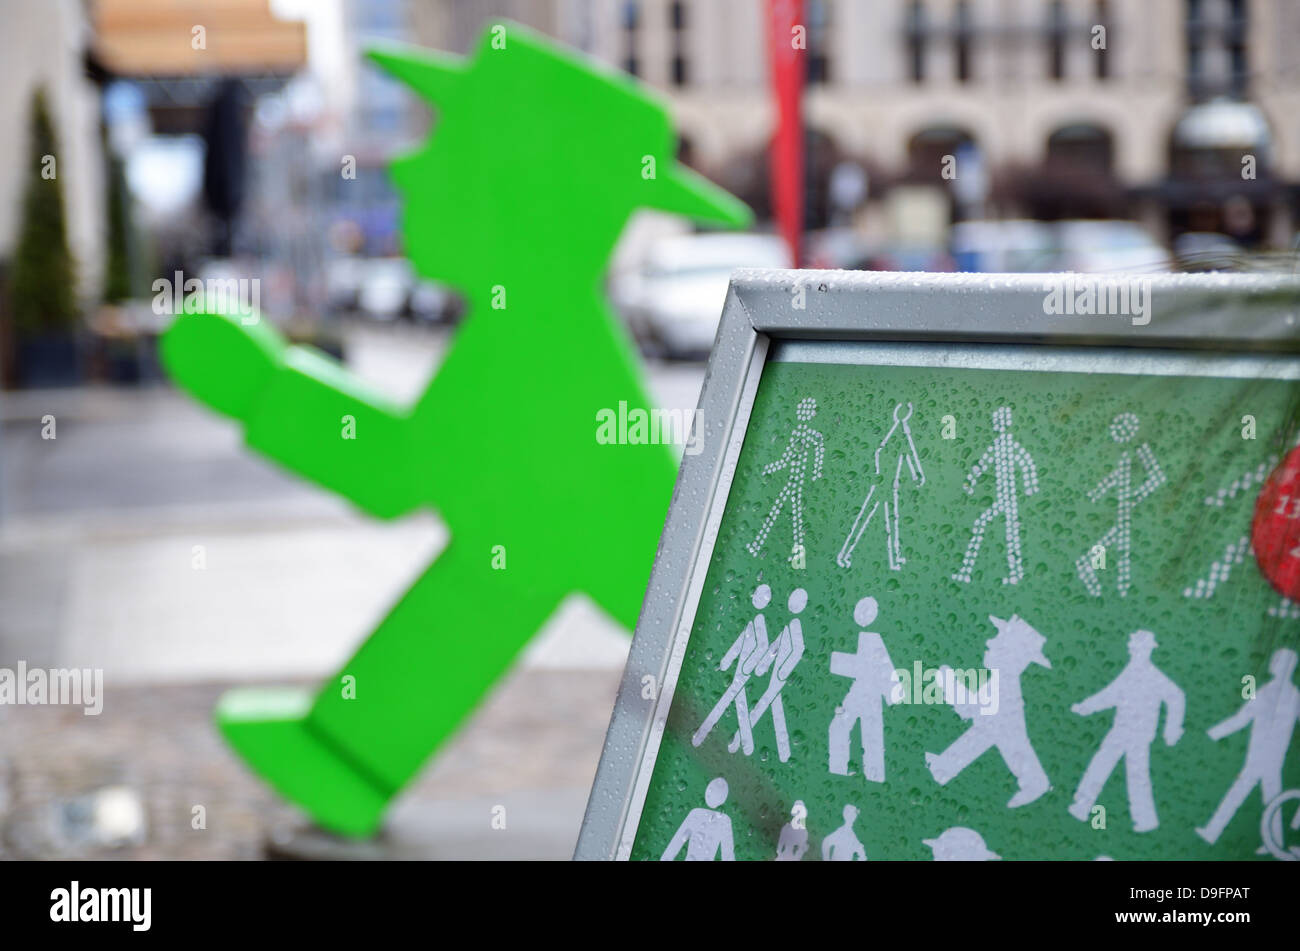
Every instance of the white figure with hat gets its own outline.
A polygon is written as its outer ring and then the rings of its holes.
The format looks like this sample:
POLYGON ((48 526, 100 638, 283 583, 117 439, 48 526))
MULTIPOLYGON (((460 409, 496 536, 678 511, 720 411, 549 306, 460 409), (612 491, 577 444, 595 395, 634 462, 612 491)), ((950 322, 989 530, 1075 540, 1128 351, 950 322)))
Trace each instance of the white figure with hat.
MULTIPOLYGON (((896 700, 894 688, 898 682, 894 665, 879 633, 862 630, 858 633, 857 653, 831 652, 830 673, 853 679, 847 695, 836 709, 829 728, 829 772, 839 775, 853 775, 849 767, 851 734, 855 726, 859 728, 863 774, 868 781, 884 783, 886 776, 884 750, 882 704, 893 704, 896 700)), ((861 628, 870 625, 877 616, 878 607, 875 598, 865 596, 856 605, 853 618, 861 628)))
MULTIPOLYGON (((1217 741, 1248 726, 1251 730, 1243 766, 1208 823, 1195 830, 1207 843, 1214 844, 1253 790, 1259 785, 1265 805, 1283 793, 1283 765, 1300 716, 1300 691, 1292 680, 1297 666, 1297 652, 1282 647, 1272 654, 1268 667, 1274 678, 1258 688, 1255 696, 1244 704, 1239 711, 1207 731, 1209 738, 1217 741)), ((1280 841, 1282 816, 1279 810, 1273 817, 1273 839, 1280 841)))
POLYGON ((1128 646, 1130 660, 1118 676, 1102 690, 1071 707, 1075 715, 1086 716, 1111 707, 1116 711, 1112 725, 1085 771, 1068 812, 1081 821, 1087 821, 1098 796, 1121 758, 1125 760, 1126 781, 1130 812, 1135 832, 1147 832, 1159 827, 1150 772, 1150 747, 1155 737, 1162 707, 1167 710, 1163 736, 1166 746, 1174 746, 1182 735, 1185 706, 1184 692, 1151 662, 1151 654, 1158 645, 1152 631, 1138 630, 1130 635, 1128 646))
POLYGON ((768 639, 763 610, 770 601, 771 591, 768 585, 760 584, 753 593, 752 604, 758 612, 748 624, 723 656, 719 669, 724 672, 734 663, 732 681, 692 738, 693 746, 700 746, 727 710, 734 704, 739 728, 736 745, 743 748, 746 755, 752 754, 754 748, 746 689, 747 684, 756 666, 768 648, 768 639))
POLYGON ((941 833, 937 838, 922 840, 925 845, 931 848, 935 861, 983 861, 998 860, 1002 857, 988 849, 981 835, 974 830, 964 827, 952 827, 941 833))
POLYGON ((731 819, 718 808, 725 802, 729 790, 725 778, 717 777, 707 785, 705 793, 706 808, 693 808, 678 829, 661 857, 661 861, 674 861, 684 845, 687 847, 685 861, 713 861, 717 857, 724 861, 734 861, 734 843, 731 819))
MULTIPOLYGON (((958 715, 972 723, 966 731, 941 754, 925 753, 926 762, 935 780, 944 786, 990 748, 996 747, 1008 768, 1018 781, 1019 789, 1007 804, 1008 808, 1016 808, 1034 801, 1050 789, 1050 782, 1040 763, 1027 734, 1021 676, 1031 663, 1051 670, 1051 665, 1041 650, 1046 638, 1017 615, 1005 620, 989 615, 998 632, 988 643, 983 662, 986 668, 997 674, 997 704, 991 706, 979 698, 961 702, 953 697, 948 698, 958 715)), ((947 670, 941 668, 945 684, 954 682, 947 670)))

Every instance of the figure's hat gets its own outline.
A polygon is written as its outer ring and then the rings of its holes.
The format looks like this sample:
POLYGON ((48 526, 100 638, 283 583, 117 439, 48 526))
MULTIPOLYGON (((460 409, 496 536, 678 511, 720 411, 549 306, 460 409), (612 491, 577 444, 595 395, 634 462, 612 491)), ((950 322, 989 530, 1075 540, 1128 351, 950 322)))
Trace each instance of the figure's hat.
POLYGON ((988 616, 999 632, 990 644, 995 643, 1002 649, 1022 658, 1028 663, 1034 663, 1049 669, 1053 666, 1043 653, 1045 637, 1017 615, 1013 614, 1009 619, 1004 620, 992 615, 988 616))
POLYGON ((967 861, 1000 860, 1000 856, 988 849, 981 835, 974 830, 964 827, 953 827, 946 830, 936 838, 922 840, 924 844, 931 847, 936 861, 967 861))
MULTIPOLYGON (((464 112, 485 111, 485 125, 491 129, 493 116, 501 123, 506 112, 547 121, 546 137, 565 137, 607 145, 611 153, 625 145, 619 159, 637 161, 628 168, 628 186, 636 190, 633 204, 733 226, 747 225, 753 216, 746 205, 672 158, 675 140, 665 105, 628 77, 597 61, 564 50, 516 22, 490 23, 472 57, 465 58, 402 45, 384 45, 367 50, 369 58, 438 107, 451 113, 458 102, 464 112), (643 171, 641 160, 654 158, 653 174, 643 171)), ((509 128, 496 127, 496 140, 484 147, 521 149, 526 154, 530 143, 512 140, 509 128)), ((548 184, 581 186, 581 160, 601 161, 602 155, 575 155, 573 182, 553 181, 548 184)))

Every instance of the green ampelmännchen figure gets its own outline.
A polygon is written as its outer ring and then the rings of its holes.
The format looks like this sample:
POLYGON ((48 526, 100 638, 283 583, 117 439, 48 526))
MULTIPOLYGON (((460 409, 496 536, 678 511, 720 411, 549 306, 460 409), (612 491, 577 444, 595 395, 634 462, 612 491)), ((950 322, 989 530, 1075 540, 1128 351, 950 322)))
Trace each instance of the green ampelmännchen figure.
POLYGON ((330 831, 361 837, 376 830, 386 805, 469 713, 568 594, 582 591, 628 629, 634 627, 672 489, 675 463, 664 445, 602 445, 595 439, 597 412, 619 404, 648 408, 632 346, 601 293, 606 261, 634 208, 649 207, 736 227, 750 221, 747 207, 674 161, 675 139, 665 107, 626 77, 562 51, 515 24, 493 24, 470 60, 403 48, 370 52, 372 58, 437 109, 432 141, 391 167, 403 199, 406 251, 421 275, 456 287, 467 297, 467 317, 424 395, 409 408, 391 404, 316 350, 290 346, 264 322, 209 312, 182 315, 163 338, 163 358, 173 378, 202 402, 243 422, 249 446, 381 517, 392 518, 426 506, 437 511, 449 527, 451 542, 340 671, 314 696, 297 688, 245 688, 225 694, 215 711, 221 732, 253 769, 330 831))

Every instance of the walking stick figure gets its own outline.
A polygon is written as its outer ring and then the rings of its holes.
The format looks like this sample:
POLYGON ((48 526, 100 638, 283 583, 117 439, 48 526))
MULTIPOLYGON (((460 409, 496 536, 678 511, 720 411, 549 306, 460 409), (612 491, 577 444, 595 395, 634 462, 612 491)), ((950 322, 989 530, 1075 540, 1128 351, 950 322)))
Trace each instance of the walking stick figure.
POLYGON ((803 502, 804 482, 807 471, 811 467, 811 481, 817 481, 822 477, 824 457, 824 442, 822 434, 807 424, 816 416, 817 406, 814 398, 801 399, 796 408, 797 422, 792 432, 786 449, 780 458, 764 467, 761 474, 767 475, 784 470, 788 473, 786 482, 777 496, 756 537, 747 547, 752 556, 758 557, 763 545, 785 504, 789 502, 792 524, 793 546, 792 560, 797 559, 803 550, 803 502), (812 453, 811 465, 808 457, 812 453))
MULTIPOLYGON (((1248 524, 1247 531, 1228 541, 1221 557, 1212 562, 1206 577, 1198 578, 1193 585, 1184 589, 1183 596, 1187 598, 1208 599, 1214 597, 1217 586, 1228 581, 1234 568, 1242 564, 1247 554, 1254 555, 1248 524)), ((1228 502, 1243 496, 1249 498, 1247 491, 1256 485, 1263 486, 1281 460, 1281 455, 1273 453, 1257 466, 1239 473, 1227 486, 1220 487, 1215 494, 1204 497, 1204 505, 1213 508, 1226 508, 1228 502)), ((1300 619, 1300 606, 1284 595, 1279 602, 1268 607, 1267 616, 1293 620, 1300 619)), ((1284 495, 1275 514, 1295 517, 1300 514, 1300 500, 1284 495)), ((1293 448, 1300 444, 1300 433, 1290 442, 1293 448)))
MULTIPOLYGON (((755 652, 755 657, 761 655, 753 669, 755 676, 761 676, 771 670, 768 686, 749 714, 750 729, 756 726, 764 713, 770 710, 779 760, 786 763, 790 756, 790 747, 781 693, 795 667, 803 656, 805 645, 800 621, 797 616, 807 604, 807 592, 801 588, 792 592, 788 600, 789 611, 794 615, 778 637, 763 651, 755 652)), ((739 730, 731 739, 728 749, 733 753, 745 743, 743 733, 739 730)), ((745 751, 745 755, 753 754, 752 736, 745 751)))
POLYGON ((1016 584, 1023 577, 1016 469, 1020 470, 1026 497, 1038 493, 1037 473, 1033 459, 1025 448, 1011 435, 1012 417, 1010 406, 996 409, 992 416, 992 427, 998 435, 971 469, 962 488, 969 495, 973 495, 975 486, 983 473, 992 465, 995 479, 995 499, 993 504, 976 519, 962 565, 952 578, 960 583, 969 583, 988 524, 1001 514, 1005 520, 1008 573, 1003 579, 1003 584, 1016 584))
MULTIPOLYGON (((736 747, 743 747, 745 755, 751 755, 754 749, 750 714, 745 687, 768 648, 768 639, 764 616, 759 612, 746 626, 722 658, 719 669, 724 672, 735 663, 732 681, 691 739, 695 748, 700 746, 729 707, 734 704, 738 725, 736 747)), ((770 601, 771 593, 768 584, 759 584, 752 597, 753 607, 761 612, 770 601)))
POLYGON ((866 861, 867 857, 864 846, 855 834, 853 826, 859 812, 856 806, 847 803, 842 810, 843 824, 823 839, 821 849, 823 861, 866 861))
MULTIPOLYGON (((1132 489, 1132 469, 1131 458, 1127 450, 1122 452, 1114 469, 1086 496, 1090 502, 1097 503, 1113 490, 1116 501, 1116 522, 1101 539, 1076 561, 1077 574, 1091 595, 1098 598, 1103 592, 1093 564, 1093 550, 1107 551, 1113 546, 1118 546, 1117 590, 1121 598, 1125 596, 1130 585, 1131 567, 1131 518, 1133 508, 1167 480, 1148 442, 1137 448, 1137 456, 1148 474, 1145 480, 1137 489, 1132 489)), ((1138 432, 1139 418, 1131 413, 1122 413, 1113 419, 1109 428, 1111 438, 1118 444, 1128 443, 1138 432)))
MULTIPOLYGON (((857 653, 835 652, 831 654, 830 669, 833 674, 853 679, 846 696, 835 712, 829 728, 829 772, 839 775, 852 775, 849 765, 850 738, 854 727, 858 725, 861 748, 861 760, 865 779, 874 782, 884 782, 886 777, 884 750, 882 704, 895 704, 894 689, 897 683, 895 669, 880 634, 859 630, 857 653)), ((861 628, 871 624, 878 614, 875 598, 865 597, 855 606, 854 619, 861 628)))
MULTIPOLYGON (((1259 785, 1265 806, 1283 792, 1283 766, 1300 714, 1300 691, 1292 681, 1297 665, 1297 653, 1282 647, 1272 654, 1268 665, 1274 679, 1259 687, 1254 698, 1246 702, 1239 711, 1207 731, 1210 738, 1217 741, 1250 725, 1251 729, 1244 764, 1208 823, 1195 831, 1209 844, 1214 844, 1253 790, 1259 785)), ((1281 815, 1279 811, 1275 816, 1274 841, 1282 840, 1281 815)))
POLYGON ((780 831, 775 861, 800 861, 809 848, 809 835, 806 824, 807 813, 805 805, 802 800, 795 800, 792 810, 792 818, 780 831))
POLYGON ((925 477, 908 424, 913 412, 913 406, 909 401, 906 415, 900 418, 901 403, 896 404, 893 413, 894 422, 874 452, 874 465, 876 480, 869 488, 863 503, 836 559, 840 567, 849 568, 853 552, 880 504, 880 499, 874 497, 882 476, 880 461, 881 453, 900 426, 906 441, 906 448, 898 451, 894 468, 892 486, 892 510, 890 498, 884 500, 884 522, 887 559, 891 570, 899 571, 906 560, 901 551, 901 533, 899 495, 902 468, 906 461, 911 478, 920 487, 925 485, 925 477))
POLYGON ((718 809, 728 797, 728 785, 723 777, 712 779, 706 788, 705 795, 706 808, 697 807, 691 810, 678 829, 661 857, 661 861, 674 861, 684 845, 687 847, 685 861, 712 861, 719 857, 722 861, 734 861, 734 843, 731 819, 718 809))
POLYGON ((1085 771, 1068 812, 1081 821, 1087 821, 1098 796, 1120 759, 1124 758, 1129 808, 1135 832, 1147 832, 1159 827, 1152 789, 1149 754, 1156 732, 1162 706, 1167 709, 1163 739, 1167 746, 1174 746, 1182 735, 1185 700, 1183 691, 1151 662, 1151 654, 1158 645, 1152 632, 1139 629, 1130 636, 1128 648, 1131 659, 1114 681, 1097 693, 1070 708, 1076 715, 1087 716, 1104 709, 1115 708, 1115 717, 1111 727, 1085 771))
MULTIPOLYGON (((983 662, 986 668, 998 673, 998 700, 996 712, 983 712, 976 701, 954 706, 958 716, 971 721, 971 726, 941 754, 925 753, 925 759, 934 779, 943 786, 990 748, 996 747, 1006 765, 1018 781, 1019 789, 1007 804, 1008 808, 1016 808, 1033 801, 1049 790, 1050 783, 1027 736, 1021 675, 1031 663, 1051 670, 1051 665, 1042 652, 1045 638, 1016 614, 1006 621, 989 615, 998 632, 988 643, 983 662)), ((950 671, 941 667, 944 682, 950 682, 950 671)))
POLYGON ((468 299, 468 315, 424 394, 412 406, 391 403, 314 349, 290 346, 265 320, 245 327, 237 316, 204 311, 180 316, 162 339, 162 356, 171 375, 194 396, 243 422, 249 446, 382 518, 435 508, 450 530, 451 542, 335 677, 314 693, 297 687, 247 688, 225 695, 215 717, 225 738, 276 789, 333 832, 362 837, 376 830, 387 804, 470 713, 564 598, 583 591, 628 629, 634 628, 677 468, 666 446, 619 453, 592 440, 592 408, 647 403, 629 341, 597 289, 610 251, 638 205, 738 226, 750 218, 744 206, 672 160, 675 139, 664 107, 625 79, 615 77, 520 26, 492 24, 470 58, 395 49, 370 56, 438 109, 440 119, 428 144, 392 165, 391 175, 404 200, 403 231, 407 251, 421 276, 457 286, 468 299), (634 172, 644 158, 657 161, 658 174, 648 181, 634 172), (564 241, 551 240, 557 220, 566 222, 564 241))

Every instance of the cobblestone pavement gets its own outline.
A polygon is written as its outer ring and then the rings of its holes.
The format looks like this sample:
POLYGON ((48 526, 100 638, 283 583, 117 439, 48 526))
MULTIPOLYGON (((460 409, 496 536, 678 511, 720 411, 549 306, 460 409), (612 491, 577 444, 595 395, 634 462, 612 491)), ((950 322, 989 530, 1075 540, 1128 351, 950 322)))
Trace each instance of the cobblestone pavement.
MULTIPOLYGON (((211 710, 224 685, 203 684, 108 689, 102 714, 86 717, 79 707, 0 707, 0 824, 0 858, 253 859, 266 857, 269 836, 301 825, 300 813, 280 801, 227 750, 211 722, 211 710), (195 806, 203 806, 204 829, 195 829, 195 806), (132 813, 137 806, 143 821, 137 826, 132 813)), ((457 857, 566 857, 576 841, 583 803, 595 772, 619 676, 618 671, 517 671, 503 683, 465 728, 400 799, 397 811, 424 827, 424 838, 436 838, 443 821, 471 827, 457 830, 457 857), (520 817, 494 829, 492 805, 499 799, 520 817), (481 828, 471 828, 477 814, 481 828)), ((402 854, 419 854, 418 844, 402 854)))

